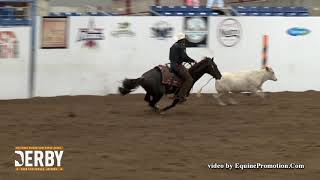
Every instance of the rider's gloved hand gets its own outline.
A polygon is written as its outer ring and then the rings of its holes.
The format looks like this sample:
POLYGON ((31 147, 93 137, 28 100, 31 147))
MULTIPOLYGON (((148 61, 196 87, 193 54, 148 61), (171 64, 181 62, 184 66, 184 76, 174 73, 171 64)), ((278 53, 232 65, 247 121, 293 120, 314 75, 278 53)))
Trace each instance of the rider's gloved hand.
POLYGON ((197 62, 194 60, 187 62, 188 64, 192 66, 192 64, 196 64, 197 62))

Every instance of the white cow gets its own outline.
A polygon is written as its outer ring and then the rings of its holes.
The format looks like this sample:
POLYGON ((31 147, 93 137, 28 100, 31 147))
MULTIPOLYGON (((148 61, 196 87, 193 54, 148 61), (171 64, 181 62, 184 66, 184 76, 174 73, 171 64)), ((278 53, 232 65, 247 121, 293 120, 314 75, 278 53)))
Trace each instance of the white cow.
MULTIPOLYGON (((265 67, 259 70, 242 71, 238 72, 230 72, 222 73, 222 77, 220 80, 216 80, 215 87, 218 94, 214 96, 217 100, 220 105, 226 105, 221 99, 220 97, 227 94, 232 93, 250 92, 258 95, 263 98, 264 98, 264 94, 262 91, 262 86, 265 81, 270 80, 277 81, 277 79, 274 72, 271 67, 265 67)), ((232 104, 237 104, 236 100, 235 102, 229 95, 229 102, 232 104)))

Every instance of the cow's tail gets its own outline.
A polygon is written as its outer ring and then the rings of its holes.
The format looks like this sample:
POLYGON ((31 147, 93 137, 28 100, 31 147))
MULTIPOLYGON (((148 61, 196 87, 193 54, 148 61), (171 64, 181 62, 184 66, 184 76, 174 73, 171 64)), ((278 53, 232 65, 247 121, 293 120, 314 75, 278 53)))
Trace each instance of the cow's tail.
POLYGON ((122 86, 118 88, 119 92, 123 95, 129 94, 129 93, 133 91, 140 86, 141 80, 143 79, 141 76, 140 78, 134 79, 124 79, 122 83, 122 86))
POLYGON ((205 85, 203 85, 197 93, 197 97, 201 97, 201 92, 204 87, 209 84, 209 82, 213 79, 215 79, 213 77, 209 79, 205 85))

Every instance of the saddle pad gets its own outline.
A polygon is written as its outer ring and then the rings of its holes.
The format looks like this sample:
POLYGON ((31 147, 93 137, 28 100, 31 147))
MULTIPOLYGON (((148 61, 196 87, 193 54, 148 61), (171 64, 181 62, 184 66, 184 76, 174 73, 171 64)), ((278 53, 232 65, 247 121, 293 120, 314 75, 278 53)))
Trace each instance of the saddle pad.
POLYGON ((167 66, 161 65, 157 66, 157 68, 161 71, 162 77, 162 84, 178 87, 181 87, 182 82, 181 81, 177 76, 170 72, 170 70, 167 66))

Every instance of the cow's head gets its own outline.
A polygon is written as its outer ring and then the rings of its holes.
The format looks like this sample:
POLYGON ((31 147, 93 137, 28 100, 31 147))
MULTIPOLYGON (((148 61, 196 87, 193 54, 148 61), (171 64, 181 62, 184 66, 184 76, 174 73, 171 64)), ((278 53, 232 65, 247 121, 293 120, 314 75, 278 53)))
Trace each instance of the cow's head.
POLYGON ((277 81, 277 77, 276 77, 274 72, 272 68, 269 66, 265 66, 264 68, 266 72, 266 74, 269 80, 277 81))

